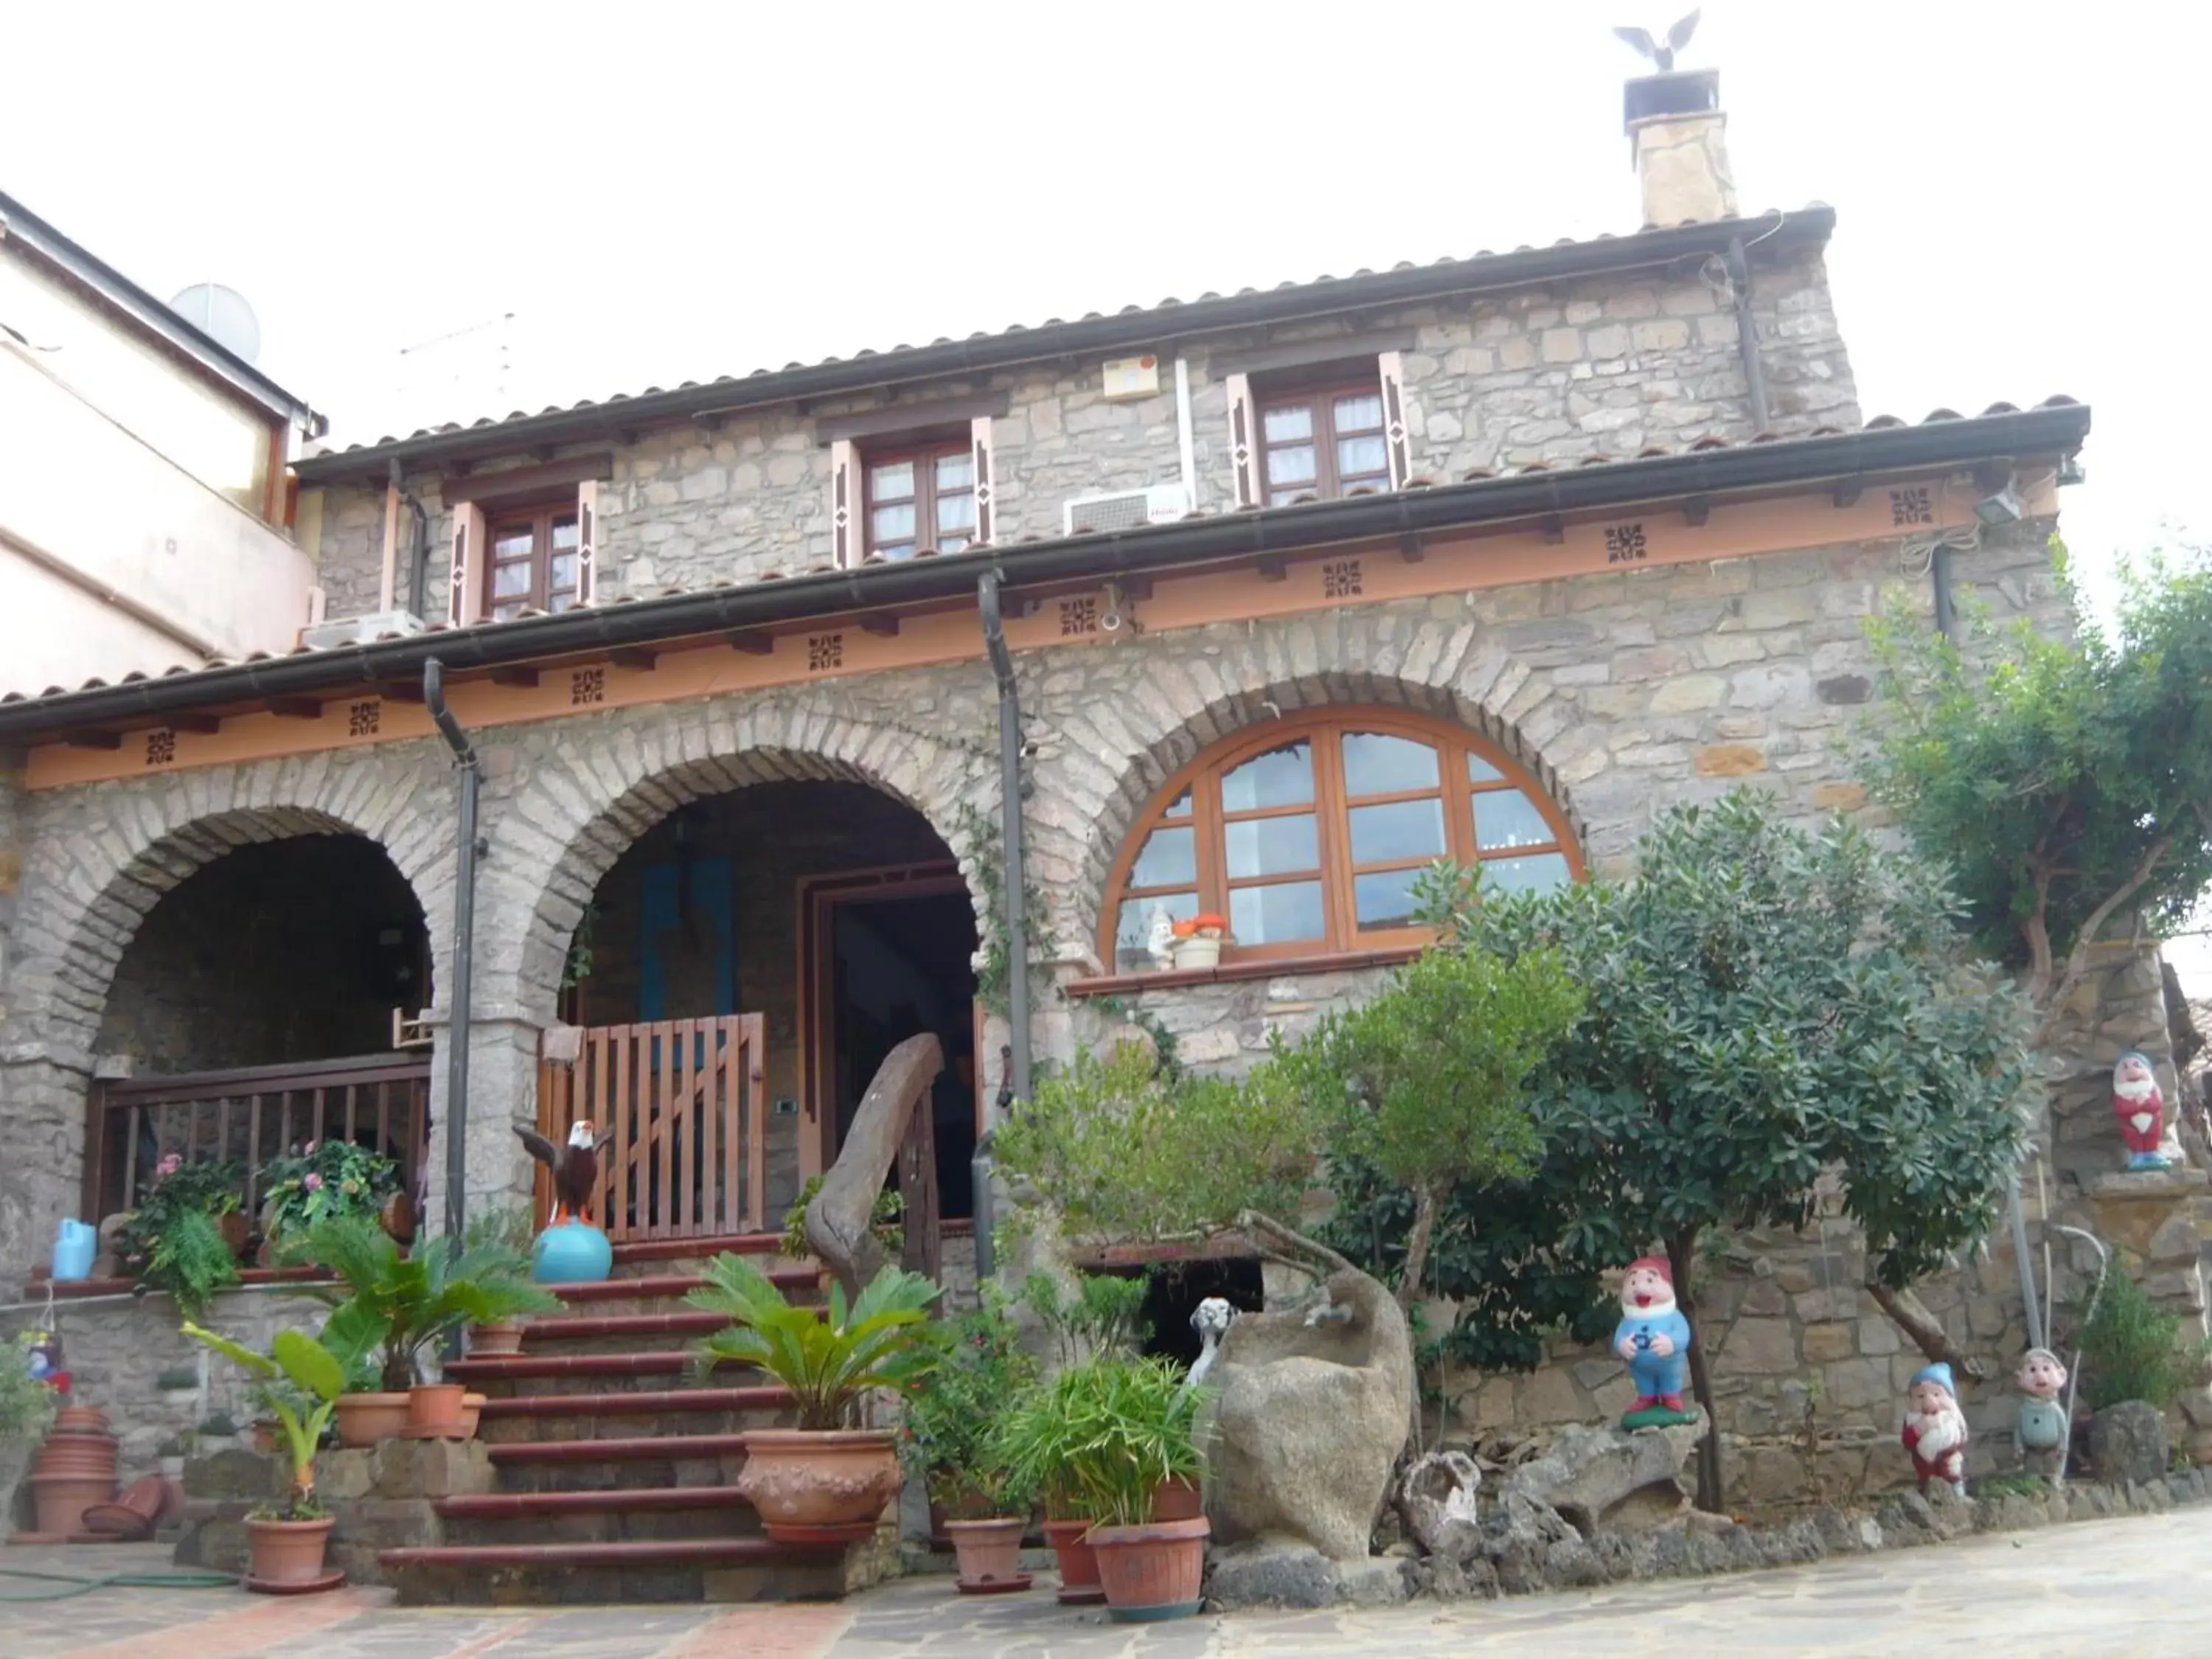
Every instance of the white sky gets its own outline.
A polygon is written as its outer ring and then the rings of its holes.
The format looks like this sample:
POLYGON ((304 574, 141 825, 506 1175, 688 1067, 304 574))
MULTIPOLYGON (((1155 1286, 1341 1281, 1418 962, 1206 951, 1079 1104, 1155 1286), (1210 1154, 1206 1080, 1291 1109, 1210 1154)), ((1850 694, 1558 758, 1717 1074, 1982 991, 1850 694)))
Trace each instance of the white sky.
MULTIPOLYGON (((957 7, 896 3, 362 3, 32 6, 22 0, 1 30, 0 186, 158 295, 212 278, 243 290, 261 317, 264 369, 331 416, 337 441, 1137 303, 1636 227, 1636 192, 1620 124, 1620 82, 1637 64, 1607 26, 1666 27, 1682 0, 1378 1, 1344 8, 1304 0, 969 0, 957 7), (403 360, 401 348, 474 328, 458 343, 403 360)), ((2203 414, 2212 373, 2203 305, 2208 20, 2202 7, 2148 1, 1715 0, 1685 61, 1721 66, 1735 168, 1746 211, 1826 200, 1839 210, 1830 270, 1866 410, 1906 416, 2068 392, 2096 407, 2087 485, 2069 492, 2065 534, 2093 578, 2117 550, 2212 526, 2203 414)))

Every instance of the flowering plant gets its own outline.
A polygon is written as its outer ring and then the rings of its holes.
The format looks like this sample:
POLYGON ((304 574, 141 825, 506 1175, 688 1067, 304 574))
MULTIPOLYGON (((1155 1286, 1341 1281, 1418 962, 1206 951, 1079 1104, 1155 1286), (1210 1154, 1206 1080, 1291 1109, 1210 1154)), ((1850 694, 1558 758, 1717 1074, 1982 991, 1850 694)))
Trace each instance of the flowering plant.
POLYGON ((1173 934, 1179 939, 1196 937, 1218 939, 1226 936, 1228 924, 1225 918, 1216 913, 1201 913, 1172 923, 1173 934))
POLYGON ((243 1161, 234 1158, 206 1158, 189 1162, 173 1152, 155 1164, 151 1181, 118 1237, 121 1257, 147 1285, 168 1292, 187 1315, 203 1315, 212 1294, 236 1280, 235 1255, 217 1221, 240 1210, 245 1174, 243 1161))
POLYGON ((328 1139, 307 1143, 298 1151, 271 1159, 261 1170, 264 1193, 264 1231, 270 1241, 280 1241, 328 1217, 349 1214, 374 1215, 400 1184, 396 1162, 352 1143, 328 1139))
POLYGON ((1007 1298, 994 1285, 984 1285, 982 1307, 952 1321, 945 1352, 937 1367, 915 1382, 902 1399, 902 1420, 896 1434, 901 1458, 908 1473, 922 1476, 930 1498, 953 1519, 978 1519, 1029 1511, 1035 1483, 1015 1479, 1005 1458, 994 1455, 991 1443, 995 1423, 1014 1399, 1035 1384, 1039 1373, 1036 1361, 1020 1349, 1007 1298))

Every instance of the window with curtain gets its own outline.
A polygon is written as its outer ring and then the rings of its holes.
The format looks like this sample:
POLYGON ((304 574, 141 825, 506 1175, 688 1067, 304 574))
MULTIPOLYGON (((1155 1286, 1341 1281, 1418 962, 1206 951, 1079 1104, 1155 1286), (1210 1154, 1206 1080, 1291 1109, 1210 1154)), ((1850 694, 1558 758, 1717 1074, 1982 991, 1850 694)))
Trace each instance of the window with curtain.
POLYGON ((892 560, 911 559, 918 545, 945 553, 961 552, 977 532, 975 461, 969 443, 965 441, 894 456, 869 455, 866 459, 866 552, 892 560))
POLYGON ((1531 775, 1475 734, 1401 710, 1328 710, 1234 736, 1201 755, 1161 793, 1130 837, 1114 872, 1103 908, 1103 955, 1118 973, 1152 969, 1146 946, 1158 910, 1176 922, 1208 913, 1227 922, 1224 961, 1324 955, 1420 944, 1428 935, 1413 917, 1410 888, 1420 872, 1441 858, 1481 865, 1493 889, 1545 890, 1579 877, 1583 864, 1564 817, 1531 775))

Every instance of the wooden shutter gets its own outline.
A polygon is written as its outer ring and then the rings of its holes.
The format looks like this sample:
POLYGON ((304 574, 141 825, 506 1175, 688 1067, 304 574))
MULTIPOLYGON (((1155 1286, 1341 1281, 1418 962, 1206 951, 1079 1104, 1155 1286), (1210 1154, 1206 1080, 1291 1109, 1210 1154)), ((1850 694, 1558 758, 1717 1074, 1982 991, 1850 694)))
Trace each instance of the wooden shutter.
POLYGON ((473 502, 464 502, 454 507, 449 576, 450 586, 448 622, 457 627, 470 625, 480 619, 483 597, 485 523, 482 510, 473 502))
POLYGON ((991 416, 981 415, 971 421, 971 435, 975 511, 975 542, 986 544, 994 539, 995 514, 991 416))
POLYGON ((1390 485, 1393 489, 1403 489, 1411 476, 1409 430, 1407 418, 1402 354, 1395 350, 1380 353, 1378 360, 1390 485))
POLYGON ((865 547, 861 501, 862 484, 861 461, 855 444, 848 440, 839 440, 831 444, 830 502, 834 562, 841 568, 858 566, 864 557, 865 547))
POLYGON ((1233 469, 1235 505, 1240 508, 1259 505, 1262 499, 1260 489, 1260 446, 1256 408, 1247 374, 1233 374, 1226 377, 1230 426, 1230 457, 1233 469))
POLYGON ((600 485, 597 480, 585 480, 579 484, 577 503, 578 522, 577 574, 576 604, 580 606, 594 603, 596 586, 596 544, 600 485))

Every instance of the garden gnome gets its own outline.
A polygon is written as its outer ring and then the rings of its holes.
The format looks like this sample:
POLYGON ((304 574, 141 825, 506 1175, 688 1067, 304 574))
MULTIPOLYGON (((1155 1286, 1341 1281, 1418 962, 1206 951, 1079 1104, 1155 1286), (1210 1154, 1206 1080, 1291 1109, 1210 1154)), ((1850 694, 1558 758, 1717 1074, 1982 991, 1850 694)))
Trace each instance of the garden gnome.
POLYGON ((2015 1377, 2021 1396, 2015 1436, 2026 1471, 2056 1480, 2062 1474, 2069 1432, 2069 1419, 2059 1397, 2068 1380, 2068 1370, 2053 1352, 2040 1347, 2029 1349, 2020 1361, 2015 1377))
POLYGON ((2162 1170, 2172 1166, 2160 1148, 2165 1137, 2163 1101, 2150 1060, 2139 1051, 2129 1051, 2120 1055, 2113 1072, 2113 1107, 2123 1140, 2130 1153, 2128 1170, 2162 1170))
POLYGON ((1914 1373, 1908 1389, 1908 1407, 1902 1431, 1902 1443, 1910 1454, 1923 1494, 1931 1480, 1946 1481, 1959 1498, 1966 1496, 1963 1460, 1968 1439, 1967 1426, 1957 1401, 1953 1370, 1948 1364, 1936 1361, 1914 1373))
POLYGON ((1172 919, 1164 906, 1155 905, 1151 911, 1146 951, 1158 969, 1164 970, 1172 968, 1176 940, 1172 919))
POLYGON ((1630 1263, 1620 1295, 1623 1316, 1613 1339, 1614 1352, 1627 1363, 1638 1395, 1621 1422, 1627 1428, 1695 1420, 1695 1413, 1684 1411, 1682 1397, 1687 1352, 1692 1340, 1688 1322, 1677 1309, 1670 1265, 1663 1257, 1646 1256, 1630 1263))

